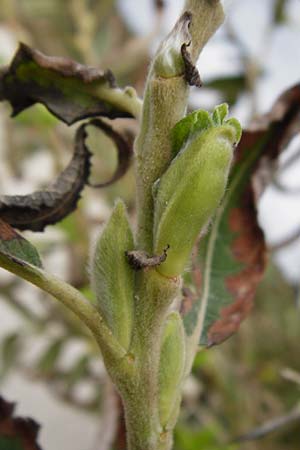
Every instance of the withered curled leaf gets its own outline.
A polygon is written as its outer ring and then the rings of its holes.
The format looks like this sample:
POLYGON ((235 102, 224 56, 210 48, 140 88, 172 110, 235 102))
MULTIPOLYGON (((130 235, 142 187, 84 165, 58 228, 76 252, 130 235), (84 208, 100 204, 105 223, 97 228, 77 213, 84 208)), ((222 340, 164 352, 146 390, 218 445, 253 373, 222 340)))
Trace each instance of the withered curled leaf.
POLYGON ((15 405, 6 401, 0 396, 0 449, 7 450, 11 449, 22 450, 42 450, 37 441, 40 426, 31 418, 22 418, 13 416, 15 405))
POLYGON ((91 170, 91 153, 85 142, 87 137, 86 127, 90 125, 97 127, 104 131, 107 135, 113 139, 116 144, 118 152, 118 165, 114 174, 108 181, 94 185, 94 187, 102 187, 110 185, 117 180, 125 173, 129 166, 132 151, 129 143, 108 125, 98 119, 95 119, 80 126, 76 133, 75 140, 74 154, 68 166, 46 190, 37 191, 31 194, 26 195, 0 196, 0 218, 12 226, 21 230, 42 231, 47 225, 56 223, 71 213, 76 207, 84 186, 88 184, 88 180, 91 170))
POLYGON ((50 112, 69 125, 86 118, 96 116, 101 116, 111 118, 132 116, 124 107, 112 103, 108 98, 107 90, 119 91, 116 85, 114 77, 111 71, 102 71, 93 67, 85 66, 70 59, 61 57, 50 57, 21 43, 10 65, 0 70, 0 99, 9 101, 13 109, 12 115, 14 116, 36 103, 41 103, 47 107, 50 112))
POLYGON ((191 45, 191 41, 187 44, 183 44, 181 48, 181 53, 183 60, 185 69, 184 74, 185 79, 187 83, 191 86, 201 87, 202 83, 198 69, 197 69, 192 60, 191 56, 189 52, 189 46, 191 45))
POLYGON ((146 252, 142 251, 135 250, 131 251, 126 251, 125 254, 131 267, 136 271, 143 270, 141 269, 152 267, 156 267, 163 263, 167 258, 167 252, 170 246, 168 246, 162 251, 164 252, 160 255, 149 256, 146 252))
POLYGON ((101 183, 94 184, 88 182, 89 186, 97 188, 109 186, 118 180, 126 173, 130 166, 131 160, 133 153, 132 147, 128 139, 124 137, 109 125, 105 122, 99 119, 94 119, 89 122, 89 124, 98 128, 106 134, 114 143, 117 149, 118 163, 117 167, 112 177, 108 181, 101 183))
POLYGON ((194 283, 197 287, 198 295, 188 300, 182 313, 187 334, 192 336, 196 329, 197 323, 196 316, 200 321, 201 329, 200 344, 204 346, 213 346, 222 342, 238 330, 241 323, 247 316, 251 310, 257 286, 263 276, 266 265, 266 246, 264 236, 257 219, 257 201, 269 181, 279 155, 296 133, 300 133, 300 85, 298 84, 284 92, 275 103, 270 112, 256 120, 244 133, 236 151, 236 158, 230 177, 227 191, 208 234, 199 241, 198 254, 194 262, 194 283))

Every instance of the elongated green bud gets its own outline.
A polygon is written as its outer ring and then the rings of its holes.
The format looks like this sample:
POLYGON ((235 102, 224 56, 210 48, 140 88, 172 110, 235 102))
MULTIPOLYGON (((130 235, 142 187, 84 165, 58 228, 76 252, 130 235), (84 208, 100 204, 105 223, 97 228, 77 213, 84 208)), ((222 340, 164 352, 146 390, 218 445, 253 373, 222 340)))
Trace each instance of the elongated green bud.
POLYGON ((238 143, 241 136, 241 128, 239 122, 235 119, 225 120, 228 108, 225 104, 217 106, 211 117, 206 111, 198 111, 185 118, 176 125, 173 130, 173 153, 177 154, 164 174, 154 185, 153 192, 155 199, 154 232, 154 254, 160 254, 165 247, 169 244, 168 256, 165 262, 156 269, 165 276, 173 277, 182 273, 196 239, 200 232, 205 228, 219 204, 224 194, 232 159, 234 146, 238 143))
POLYGON ((114 334, 118 339, 121 345, 128 349, 130 343, 133 318, 133 270, 131 269, 125 256, 125 252, 129 250, 133 250, 134 245, 132 232, 127 217, 124 203, 118 200, 108 222, 102 232, 97 242, 95 251, 92 260, 92 285, 97 298, 98 307, 101 313, 114 334))
POLYGON ((173 414, 178 402, 184 370, 185 358, 185 347, 184 332, 181 318, 178 312, 173 312, 168 316, 164 331, 162 343, 160 362, 159 381, 159 408, 161 424, 164 428, 167 425, 173 414))

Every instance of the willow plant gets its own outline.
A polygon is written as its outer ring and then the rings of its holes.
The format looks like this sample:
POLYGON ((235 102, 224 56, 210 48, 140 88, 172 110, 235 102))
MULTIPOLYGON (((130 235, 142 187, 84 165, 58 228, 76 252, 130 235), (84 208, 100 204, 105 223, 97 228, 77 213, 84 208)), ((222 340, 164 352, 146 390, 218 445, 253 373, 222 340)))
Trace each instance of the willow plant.
MULTIPOLYGON (((202 308, 195 315, 193 333, 187 333, 181 315, 181 291, 183 274, 189 268, 191 254, 196 240, 207 232, 223 199, 235 148, 241 138, 241 127, 236 119, 227 119, 227 104, 218 105, 212 114, 201 110, 187 114, 189 86, 202 84, 195 63, 203 47, 223 21, 223 12, 219 0, 187 0, 182 14, 174 28, 158 48, 150 67, 142 106, 132 89, 120 90, 102 88, 97 92, 105 102, 131 114, 140 120, 140 130, 135 143, 135 162, 137 222, 135 228, 130 224, 123 201, 117 200, 110 218, 100 234, 91 259, 91 284, 98 302, 94 306, 76 289, 41 269, 33 248, 21 262, 18 246, 21 242, 18 234, 7 224, 1 223, 1 266, 38 286, 55 297, 76 314, 91 331, 100 348, 105 365, 122 398, 125 414, 129 450, 168 450, 172 448, 173 432, 179 413, 184 381, 189 374, 197 351, 204 320, 202 308), (15 242, 15 249, 7 251, 10 242, 15 242)), ((28 66, 26 70, 15 72, 23 82, 33 77, 33 65, 28 66)), ((16 101, 11 92, 10 99, 12 104, 16 101)), ((9 86, 10 79, 7 75, 5 83, 9 86)), ((63 95, 69 95, 66 88, 63 95)))

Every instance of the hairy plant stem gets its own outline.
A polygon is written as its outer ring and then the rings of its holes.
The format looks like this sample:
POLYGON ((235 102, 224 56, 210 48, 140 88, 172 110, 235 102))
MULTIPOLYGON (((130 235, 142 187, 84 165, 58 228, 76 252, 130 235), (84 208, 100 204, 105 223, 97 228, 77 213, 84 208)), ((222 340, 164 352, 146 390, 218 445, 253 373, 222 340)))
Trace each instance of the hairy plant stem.
MULTIPOLYGON (((185 80, 184 73, 179 73, 169 78, 165 78, 156 74, 154 69, 157 56, 155 56, 151 67, 146 85, 143 109, 141 128, 135 144, 136 164, 137 202, 138 219, 137 242, 139 249, 151 252, 153 244, 153 183, 160 178, 168 166, 172 158, 170 133, 175 124, 184 116, 188 102, 189 88, 185 80)), ((192 61, 196 61, 202 49, 223 21, 224 17, 223 10, 219 0, 187 0, 184 10, 191 13, 192 20, 190 29, 191 41, 191 51, 192 61)))
MULTIPOLYGON (((153 269, 137 275, 137 292, 135 302, 135 322, 131 351, 135 359, 135 371, 134 382, 127 391, 122 392, 126 416, 129 450, 169 450, 172 446, 172 430, 177 418, 177 409, 171 424, 166 431, 160 425, 158 405, 158 378, 162 331, 168 310, 178 293, 179 282, 159 276, 153 269)), ((141 129, 135 144, 138 224, 137 231, 137 248, 151 253, 153 249, 153 216, 154 210, 153 185, 166 170, 172 159, 171 131, 175 124, 184 116, 187 106, 189 90, 184 74, 175 71, 174 75, 168 78, 156 73, 155 67, 156 55, 149 73, 145 93, 141 129)), ((191 55, 194 63, 206 43, 223 21, 223 11, 219 0, 186 0, 185 11, 191 12, 192 22, 190 30, 191 36, 191 55)))
POLYGON ((167 444, 171 438, 167 439, 168 434, 162 429, 159 418, 158 389, 158 380, 161 340, 162 330, 169 307, 178 292, 180 285, 180 279, 172 280, 161 276, 153 269, 137 275, 137 293, 135 299, 135 305, 136 311, 134 331, 130 352, 134 357, 135 375, 129 385, 124 387, 121 391, 124 403, 128 436, 128 445, 130 450, 149 450, 168 449, 167 444))
POLYGON ((169 165, 171 158, 171 144, 170 133, 175 124, 183 117, 186 109, 186 101, 188 90, 186 83, 182 76, 166 79, 149 79, 145 96, 141 130, 135 144, 136 158, 137 200, 138 222, 138 233, 137 240, 139 249, 152 252, 153 230, 153 196, 152 191, 153 183, 159 178, 169 165))

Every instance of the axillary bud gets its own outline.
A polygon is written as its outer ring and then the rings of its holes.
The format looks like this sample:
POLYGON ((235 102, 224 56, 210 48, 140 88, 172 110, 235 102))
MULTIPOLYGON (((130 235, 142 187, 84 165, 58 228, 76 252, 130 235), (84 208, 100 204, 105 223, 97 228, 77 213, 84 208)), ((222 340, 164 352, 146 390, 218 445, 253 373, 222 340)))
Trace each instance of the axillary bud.
POLYGON ((154 204, 154 254, 160 254, 165 247, 169 244, 168 257, 157 269, 162 275, 172 277, 180 275, 184 269, 198 235, 206 227, 220 203, 225 191, 233 156, 233 151, 240 139, 242 131, 239 122, 235 119, 225 120, 228 110, 226 103, 216 107, 212 115, 205 111, 197 111, 189 115, 176 124, 172 133, 172 137, 174 158, 161 178, 153 186, 154 204))

